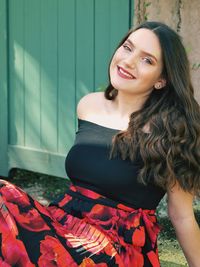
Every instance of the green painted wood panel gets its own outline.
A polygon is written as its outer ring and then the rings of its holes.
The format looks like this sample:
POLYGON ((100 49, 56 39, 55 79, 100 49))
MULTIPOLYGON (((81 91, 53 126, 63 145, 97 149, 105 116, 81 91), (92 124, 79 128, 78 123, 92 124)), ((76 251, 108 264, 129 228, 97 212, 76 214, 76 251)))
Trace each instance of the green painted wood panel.
POLYGON ((41 144, 41 138, 40 140, 41 130, 41 125, 40 116, 41 112, 40 97, 40 80, 41 66, 40 68, 41 54, 40 46, 41 44, 40 39, 41 33, 40 31, 41 25, 40 0, 25 0, 24 3, 24 43, 23 47, 24 51, 24 109, 25 114, 24 115, 25 125, 24 123, 25 146, 39 149, 41 144))
POLYGON ((9 38, 8 56, 9 60, 9 141, 8 146, 9 168, 18 167, 65 177, 64 164, 65 156, 73 142, 77 125, 76 114, 76 104, 82 96, 105 86, 108 80, 107 73, 108 66, 113 49, 130 26, 130 0, 20 0, 7 0, 9 26, 8 30, 9 38))
POLYGON ((126 32, 129 27, 130 23, 130 1, 128 0, 120 0, 116 1, 110 1, 110 50, 112 54, 113 48, 114 46, 115 48, 126 32))
POLYGON ((104 0, 100 1, 96 1, 95 4, 95 64, 94 62, 95 67, 94 71, 95 83, 95 89, 97 90, 101 90, 106 86, 108 79, 108 67, 111 53, 110 52, 110 1, 104 0))
POLYGON ((49 0, 47 1, 41 1, 41 149, 48 151, 57 152, 57 143, 58 139, 57 132, 57 100, 57 82, 58 74, 57 76, 58 69, 57 54, 58 48, 57 35, 58 37, 57 16, 57 9, 58 1, 54 0, 49 0))
POLYGON ((77 101, 83 96, 90 92, 94 90, 94 2, 96 1, 90 0, 83 0, 79 1, 77 0, 76 3, 76 61, 76 97, 77 101))
POLYGON ((8 145, 8 93, 7 88, 8 90, 7 69, 7 19, 6 14, 7 16, 7 11, 6 0, 0 0, 0 54, 0 88, 0 152, 0 175, 6 176, 7 175, 8 167, 8 159, 7 155, 8 145))
POLYGON ((106 86, 108 79, 108 68, 111 57, 117 45, 129 28, 131 23, 130 16, 130 5, 131 1, 127 0, 120 0, 114 1, 102 0, 100 1, 96 0, 95 3, 95 62, 94 67, 95 65, 95 71, 94 75, 95 79, 95 88, 96 90, 104 88, 106 86))
POLYGON ((76 57, 75 54, 76 50, 75 27, 75 8, 76 8, 74 0, 68 0, 66 6, 66 0, 59 0, 58 13, 58 125, 57 123, 59 137, 58 142, 58 149, 59 153, 65 154, 70 148, 71 144, 74 140, 74 136, 76 123, 76 77, 76 66, 75 61, 76 57))
POLYGON ((24 100, 25 95, 24 88, 24 0, 11 0, 8 1, 9 23, 9 30, 8 28, 9 36, 9 97, 9 120, 8 118, 9 126, 9 144, 24 146, 25 144, 24 131, 25 127, 24 122, 24 100))

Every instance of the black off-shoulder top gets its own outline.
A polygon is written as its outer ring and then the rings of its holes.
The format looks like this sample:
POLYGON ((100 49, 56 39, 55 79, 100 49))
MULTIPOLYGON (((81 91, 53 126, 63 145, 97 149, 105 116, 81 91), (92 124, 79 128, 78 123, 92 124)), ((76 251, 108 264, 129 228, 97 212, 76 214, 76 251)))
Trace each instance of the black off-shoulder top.
POLYGON ((78 129, 75 141, 66 158, 65 165, 67 174, 73 184, 87 188, 107 197, 134 208, 155 209, 166 192, 151 182, 148 185, 144 185, 138 182, 137 177, 139 169, 143 166, 142 158, 138 155, 133 163, 129 160, 123 160, 119 157, 109 159, 110 150, 113 136, 119 132, 119 130, 106 127, 100 125, 89 121, 78 119, 78 129))

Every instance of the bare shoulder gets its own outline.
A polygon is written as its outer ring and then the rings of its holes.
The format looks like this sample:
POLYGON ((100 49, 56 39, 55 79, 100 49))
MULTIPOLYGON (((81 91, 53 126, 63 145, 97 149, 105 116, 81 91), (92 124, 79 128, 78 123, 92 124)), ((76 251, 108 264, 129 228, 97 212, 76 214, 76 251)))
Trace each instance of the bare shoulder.
POLYGON ((90 93, 81 98, 79 102, 78 101, 77 110, 77 114, 78 118, 83 119, 87 119, 89 115, 99 111, 98 110, 105 104, 103 104, 105 101, 104 92, 93 92, 91 93, 90 93))

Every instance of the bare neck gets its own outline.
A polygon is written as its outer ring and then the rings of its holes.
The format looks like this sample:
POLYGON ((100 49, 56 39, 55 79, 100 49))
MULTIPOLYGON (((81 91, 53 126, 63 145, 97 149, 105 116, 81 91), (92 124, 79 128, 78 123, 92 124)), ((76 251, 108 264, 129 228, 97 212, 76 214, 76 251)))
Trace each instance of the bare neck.
POLYGON ((115 110, 119 115, 120 117, 125 118, 129 118, 132 113, 140 109, 141 109, 147 98, 147 96, 143 96, 124 94, 120 92, 119 92, 114 102, 113 101, 113 106, 115 110))

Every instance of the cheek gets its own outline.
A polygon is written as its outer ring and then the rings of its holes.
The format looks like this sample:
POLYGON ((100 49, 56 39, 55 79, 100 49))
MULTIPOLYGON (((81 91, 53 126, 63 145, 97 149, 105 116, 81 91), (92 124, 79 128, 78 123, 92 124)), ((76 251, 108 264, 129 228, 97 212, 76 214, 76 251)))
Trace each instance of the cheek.
POLYGON ((157 81, 157 80, 160 76, 160 72, 156 70, 155 69, 151 70, 150 69, 146 67, 142 67, 141 69, 140 67, 140 72, 143 77, 150 81, 157 81))
POLYGON ((111 75, 113 67, 113 61, 111 61, 109 68, 109 74, 111 75))
POLYGON ((121 57, 120 52, 118 49, 114 54, 112 58, 111 63, 114 65, 119 61, 121 57))
POLYGON ((110 64, 109 69, 110 74, 112 71, 113 71, 117 64, 116 57, 113 57, 110 64))

